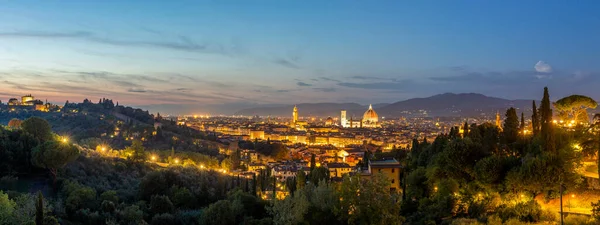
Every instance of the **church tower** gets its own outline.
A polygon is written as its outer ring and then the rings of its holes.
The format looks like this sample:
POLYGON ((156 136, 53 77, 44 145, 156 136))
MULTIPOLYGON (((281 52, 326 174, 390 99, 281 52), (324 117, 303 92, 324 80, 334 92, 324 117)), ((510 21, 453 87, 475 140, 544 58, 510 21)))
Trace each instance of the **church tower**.
POLYGON ((496 126, 501 130, 502 130, 502 126, 500 114, 498 111, 496 114, 496 126))
POLYGON ((293 113, 292 124, 296 124, 298 120, 298 110, 296 104, 293 109, 293 113))

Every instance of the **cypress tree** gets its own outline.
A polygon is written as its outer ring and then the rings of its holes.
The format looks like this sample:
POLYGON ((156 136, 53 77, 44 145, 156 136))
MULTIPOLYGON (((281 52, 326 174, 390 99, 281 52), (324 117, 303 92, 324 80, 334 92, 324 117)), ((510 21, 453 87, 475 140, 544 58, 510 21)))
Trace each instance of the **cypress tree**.
POLYGON ((311 157, 310 168, 310 172, 311 172, 315 169, 316 165, 316 161, 315 154, 312 154, 311 157))
POLYGON ((254 172, 252 175, 252 194, 255 196, 257 196, 257 180, 256 175, 254 172))
POLYGON ((503 129, 505 139, 507 144, 510 144, 516 142, 518 137, 519 123, 519 119, 518 117, 515 109, 511 107, 506 112, 506 119, 505 117, 503 129))
POLYGON ((524 114, 522 111, 521 117, 521 121, 520 128, 521 132, 525 133, 524 132, 525 128, 525 123, 524 114))
POLYGON ((538 134, 539 134, 540 124, 540 120, 538 112, 538 108, 537 108, 535 100, 533 101, 532 102, 532 113, 533 111, 532 118, 532 131, 534 136, 538 134))
POLYGON ((555 148, 554 144, 552 128, 552 111, 550 103, 549 95, 547 86, 544 89, 544 93, 542 101, 540 108, 541 120, 540 119, 541 125, 541 130, 542 138, 544 142, 544 145, 547 151, 554 152, 555 148))
POLYGON ((276 198, 277 184, 276 186, 277 182, 277 179, 274 175, 273 178, 273 200, 277 199, 276 198))
POLYGON ((463 128, 463 137, 467 137, 467 136, 469 132, 469 126, 467 121, 465 121, 463 128))
POLYGON ((43 196, 40 190, 38 193, 38 198, 36 204, 36 210, 35 221, 36 225, 43 225, 44 214, 43 203, 43 196))

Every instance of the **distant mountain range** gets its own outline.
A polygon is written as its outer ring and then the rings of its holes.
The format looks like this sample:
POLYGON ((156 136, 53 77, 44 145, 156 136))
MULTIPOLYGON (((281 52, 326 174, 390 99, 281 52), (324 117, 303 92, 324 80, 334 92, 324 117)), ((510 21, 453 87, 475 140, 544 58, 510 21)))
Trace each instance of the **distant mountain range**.
MULTIPOLYGON (((408 117, 415 116, 462 116, 460 117, 487 115, 493 114, 499 111, 503 113, 510 107, 515 107, 519 113, 531 114, 531 108, 532 100, 511 100, 487 96, 475 93, 464 93, 458 94, 450 93, 446 93, 424 98, 415 98, 397 102, 390 104, 377 104, 372 106, 379 116, 394 117, 404 116, 408 117)), ((330 116, 335 117, 339 116, 341 110, 346 110, 349 116, 361 118, 363 113, 368 109, 368 106, 352 103, 304 103, 297 105, 300 116, 330 116)), ((291 117, 292 113, 293 105, 280 105, 282 106, 259 107, 250 108, 237 111, 234 115, 247 115, 274 116, 291 117)))

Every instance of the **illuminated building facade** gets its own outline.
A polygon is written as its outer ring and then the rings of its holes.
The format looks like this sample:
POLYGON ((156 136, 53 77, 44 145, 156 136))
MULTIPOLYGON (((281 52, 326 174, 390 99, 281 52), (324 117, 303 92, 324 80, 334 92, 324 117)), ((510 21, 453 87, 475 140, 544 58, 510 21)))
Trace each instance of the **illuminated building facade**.
POLYGON ((344 110, 341 111, 340 123, 341 127, 348 128, 346 127, 350 127, 349 126, 347 118, 346 111, 344 110))
POLYGON ((378 114, 373 110, 372 105, 369 105, 369 109, 363 114, 362 125, 362 127, 375 128, 380 126, 378 119, 378 114))
POLYGON ((28 95, 22 96, 21 99, 21 105, 30 105, 28 106, 34 105, 34 97, 30 94, 28 95))
POLYGON ((396 160, 392 158, 392 159, 381 160, 373 161, 369 161, 369 165, 368 170, 369 174, 372 176, 379 173, 384 175, 390 182, 390 191, 398 191, 401 189, 400 182, 400 174, 402 167, 400 163, 396 160))

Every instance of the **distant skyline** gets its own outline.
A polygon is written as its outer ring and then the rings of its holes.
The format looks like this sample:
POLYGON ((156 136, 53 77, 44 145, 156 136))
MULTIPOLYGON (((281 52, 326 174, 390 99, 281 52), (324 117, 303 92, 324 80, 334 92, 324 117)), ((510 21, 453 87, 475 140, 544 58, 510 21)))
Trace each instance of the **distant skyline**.
POLYGON ((156 110, 209 111, 206 107, 231 107, 260 104, 286 104, 320 102, 390 103, 415 97, 425 97, 446 92, 463 93, 471 92, 510 99, 541 99, 543 86, 548 86, 553 99, 572 94, 581 94, 600 99, 600 30, 600 2, 589 0, 575 1, 342 1, 115 1, 40 1, 0 1, 0 96, 2 100, 30 93, 53 102, 78 101, 88 98, 93 101, 103 97, 112 99, 126 105, 143 106, 156 110))

